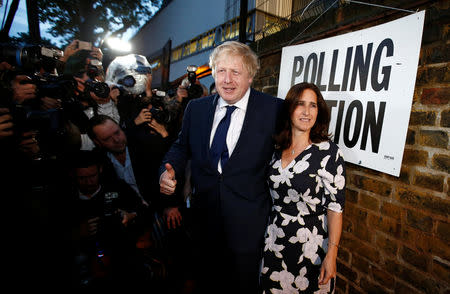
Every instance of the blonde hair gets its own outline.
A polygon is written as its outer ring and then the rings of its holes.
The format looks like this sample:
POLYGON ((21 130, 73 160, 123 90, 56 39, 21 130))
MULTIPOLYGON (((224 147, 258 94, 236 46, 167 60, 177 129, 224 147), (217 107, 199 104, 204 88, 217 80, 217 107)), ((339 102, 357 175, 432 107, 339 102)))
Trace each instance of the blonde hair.
POLYGON ((215 70, 216 64, 219 58, 224 55, 233 56, 241 56, 244 63, 244 66, 247 70, 251 78, 255 76, 260 67, 258 56, 254 53, 248 45, 235 41, 227 41, 215 48, 211 54, 209 58, 209 65, 212 70, 212 75, 215 79, 215 70))

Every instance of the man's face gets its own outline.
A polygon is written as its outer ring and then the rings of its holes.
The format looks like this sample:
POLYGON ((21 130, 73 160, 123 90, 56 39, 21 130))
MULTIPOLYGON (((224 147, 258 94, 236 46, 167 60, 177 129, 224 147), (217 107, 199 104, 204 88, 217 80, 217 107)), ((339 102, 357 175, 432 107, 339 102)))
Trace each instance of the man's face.
POLYGON ((97 165, 93 165, 85 168, 76 168, 75 173, 76 179, 78 186, 78 188, 82 194, 88 195, 92 195, 95 191, 96 192, 99 187, 99 168, 97 165))
POLYGON ((93 129, 95 136, 94 142, 101 147, 112 153, 118 154, 124 152, 126 148, 127 144, 127 139, 125 134, 119 126, 114 122, 108 119, 102 124, 95 126, 93 129))
POLYGON ((222 98, 229 104, 234 104, 242 99, 248 89, 249 89, 253 79, 249 75, 248 71, 244 65, 242 57, 237 55, 222 54, 218 59, 216 63, 215 74, 215 82, 217 91, 222 98))

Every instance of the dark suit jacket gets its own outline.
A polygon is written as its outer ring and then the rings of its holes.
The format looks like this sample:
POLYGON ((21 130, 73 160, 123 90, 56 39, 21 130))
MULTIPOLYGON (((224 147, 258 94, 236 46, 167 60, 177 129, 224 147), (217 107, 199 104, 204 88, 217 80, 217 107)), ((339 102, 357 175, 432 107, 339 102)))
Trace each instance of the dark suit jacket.
MULTIPOLYGON (((177 178, 183 174, 187 160, 191 158, 191 178, 194 195, 192 201, 192 207, 197 215, 201 215, 201 219, 196 224, 207 242, 218 242, 233 254, 245 254, 261 250, 264 232, 267 224, 271 201, 266 177, 269 163, 274 149, 273 136, 276 127, 277 117, 282 104, 282 100, 251 89, 250 95, 241 133, 236 146, 226 165, 222 167, 222 175, 210 162, 209 146, 210 136, 218 95, 192 100, 188 105, 185 112, 181 131, 177 140, 166 155, 163 163, 170 162, 174 168, 177 178)), ((161 174, 164 170, 164 165, 160 169, 161 174)))

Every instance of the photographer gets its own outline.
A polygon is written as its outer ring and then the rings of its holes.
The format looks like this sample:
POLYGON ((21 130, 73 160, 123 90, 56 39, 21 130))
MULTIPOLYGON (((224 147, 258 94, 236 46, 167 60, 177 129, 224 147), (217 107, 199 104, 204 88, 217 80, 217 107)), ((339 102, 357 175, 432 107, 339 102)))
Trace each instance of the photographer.
POLYGON ((70 162, 70 173, 74 186, 73 192, 76 224, 75 230, 79 235, 78 253, 76 257, 79 266, 76 272, 79 276, 75 279, 77 286, 83 289, 114 289, 118 286, 128 288, 130 281, 130 273, 136 269, 135 246, 139 230, 139 223, 143 221, 142 211, 143 207, 138 196, 128 185, 109 174, 104 172, 101 160, 102 156, 92 151, 80 151, 72 155, 70 162))
MULTIPOLYGON (((86 50, 79 50, 74 53, 67 59, 63 74, 73 76, 77 83, 76 94, 77 98, 84 106, 83 111, 87 119, 91 118, 95 115, 103 114, 111 117, 118 122, 120 122, 120 116, 115 103, 111 95, 115 95, 117 92, 111 92, 109 85, 96 79, 103 79, 103 72, 101 66, 97 65, 102 62, 96 59, 99 56, 99 52, 94 49, 92 51, 86 50)), ((95 146, 87 135, 84 127, 81 131, 81 150, 92 150, 95 146)), ((76 45, 68 45, 72 46, 76 45)))

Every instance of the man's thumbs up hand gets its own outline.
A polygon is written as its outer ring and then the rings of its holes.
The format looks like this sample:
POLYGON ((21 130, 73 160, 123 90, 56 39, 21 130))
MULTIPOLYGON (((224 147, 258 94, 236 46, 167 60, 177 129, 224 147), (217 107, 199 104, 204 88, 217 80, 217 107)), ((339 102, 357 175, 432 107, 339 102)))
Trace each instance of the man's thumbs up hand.
POLYGON ((177 182, 175 178, 175 171, 169 162, 165 164, 166 171, 161 175, 160 182, 160 192, 167 195, 171 195, 174 194, 176 187, 177 182))

